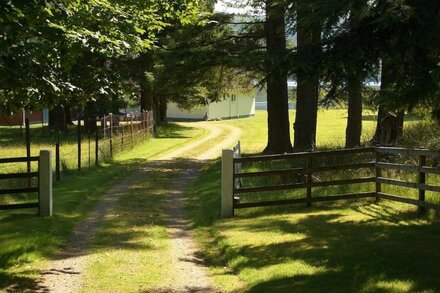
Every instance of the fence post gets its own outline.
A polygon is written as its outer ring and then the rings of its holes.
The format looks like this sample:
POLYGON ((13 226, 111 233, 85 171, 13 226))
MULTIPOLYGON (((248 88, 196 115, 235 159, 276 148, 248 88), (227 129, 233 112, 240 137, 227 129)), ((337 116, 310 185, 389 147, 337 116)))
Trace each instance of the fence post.
POLYGON ((78 158, 78 171, 82 170, 81 169, 81 120, 79 116, 78 115, 77 124, 77 141, 78 146, 77 148, 78 152, 77 156, 78 158))
POLYGON ((311 169, 312 167, 313 162, 313 158, 311 155, 307 158, 306 170, 307 170, 306 176, 307 176, 306 183, 307 181, 306 195, 307 203, 307 207, 311 207, 312 205, 311 198, 312 200, 312 187, 311 185, 313 181, 313 177, 312 176, 313 174, 311 169))
POLYGON ((121 149, 123 152, 124 148, 124 125, 122 125, 121 130, 122 130, 121 133, 121 149))
MULTIPOLYGON (((26 147, 26 157, 28 158, 27 163, 27 173, 30 173, 31 171, 31 163, 29 159, 31 155, 31 148, 30 135, 30 131, 29 120, 27 117, 25 120, 25 129, 26 147)), ((28 187, 32 186, 31 185, 31 178, 28 178, 28 187)))
POLYGON ((102 121, 103 129, 103 137, 105 140, 106 136, 106 125, 107 127, 106 122, 106 118, 105 114, 102 121))
POLYGON ((99 136, 98 131, 96 131, 95 138, 95 165, 98 166, 99 164, 99 136))
POLYGON ((51 152, 48 150, 41 150, 39 158, 39 216, 52 216, 53 212, 53 206, 52 183, 52 179, 51 156, 51 152))
POLYGON ((233 150, 228 149, 224 149, 222 152, 222 195, 221 202, 222 216, 223 218, 232 217, 233 215, 233 173, 234 169, 233 168, 233 150))
POLYGON ((110 158, 113 158, 113 143, 112 145, 113 139, 113 114, 111 113, 109 113, 110 119, 110 139, 109 143, 110 149, 110 158))
MULTIPOLYGON (((425 184, 426 182, 426 173, 422 172, 419 169, 418 178, 418 183, 421 184, 425 184)), ((419 167, 422 167, 426 165, 426 156, 422 155, 420 156, 419 157, 419 167)), ((425 190, 419 188, 419 201, 425 201, 425 190)), ((419 207, 419 212, 424 212, 425 210, 425 208, 420 206, 419 207)))
POLYGON ((56 180, 59 181, 60 179, 60 142, 59 133, 58 131, 57 137, 57 141, 55 147, 55 168, 56 180))
POLYGON ((130 124, 131 138, 131 142, 133 145, 133 115, 132 113, 130 120, 130 124))
POLYGON ((375 148, 375 161, 376 165, 375 170, 375 175, 376 183, 375 181, 376 189, 376 194, 375 199, 377 203, 379 200, 379 193, 381 193, 382 192, 381 183, 377 181, 379 177, 382 177, 382 172, 380 168, 379 168, 377 164, 380 162, 381 156, 380 158, 380 154, 375 148))

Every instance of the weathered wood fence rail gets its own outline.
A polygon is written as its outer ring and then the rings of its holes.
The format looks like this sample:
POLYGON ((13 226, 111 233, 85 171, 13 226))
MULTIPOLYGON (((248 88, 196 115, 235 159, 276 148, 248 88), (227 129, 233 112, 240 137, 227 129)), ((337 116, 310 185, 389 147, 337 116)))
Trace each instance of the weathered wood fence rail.
POLYGON ((426 173, 440 174, 440 168, 426 166, 426 157, 440 157, 440 151, 414 150, 399 148, 372 147, 324 151, 303 152, 275 155, 264 155, 240 157, 239 144, 231 150, 223 150, 222 163, 222 216, 227 217, 232 216, 235 209, 266 206, 304 203, 310 206, 315 202, 365 198, 388 199, 417 205, 423 208, 438 208, 439 206, 425 201, 425 191, 440 191, 440 187, 426 184, 426 173), (279 200, 270 200, 250 202, 240 202, 240 195, 245 194, 271 191, 288 190, 293 189, 306 189, 305 197, 279 200), (313 188, 320 187, 367 183, 374 183, 376 187, 374 191, 329 195, 321 195, 313 193, 313 188), (287 162, 298 159, 305 161, 304 166, 292 168, 242 172, 242 164, 281 161, 287 162), (282 176, 291 176, 296 174, 302 176, 300 182, 293 182, 286 184, 279 184, 244 187, 241 180, 245 178, 250 178, 282 176), (335 179, 323 181, 314 181, 314 175, 323 172, 346 170, 359 170, 362 169, 370 170, 373 176, 345 179, 335 179), (419 196, 418 200, 382 193, 382 184, 389 184, 419 189, 419 196), (383 177, 382 170, 397 170, 419 173, 418 182, 409 182, 383 177), (419 156, 419 166, 412 166, 382 161, 380 160, 387 155, 414 155, 419 156), (362 162, 342 164, 333 164, 316 166, 315 162, 320 158, 325 159, 331 157, 341 157, 345 159, 361 154, 363 160, 370 159, 362 162))
POLYGON ((440 205, 431 203, 425 201, 425 197, 426 191, 440 192, 440 186, 437 186, 426 184, 426 174, 440 174, 440 167, 427 166, 427 159, 432 158, 436 159, 440 158, 440 151, 433 150, 417 149, 391 148, 378 147, 375 148, 376 156, 376 195, 377 199, 385 199, 392 200, 404 203, 413 204, 418 206, 422 209, 427 208, 439 209, 440 205), (412 199, 384 193, 382 191, 382 184, 389 184, 402 187, 418 189, 418 199, 412 199), (381 157, 385 155, 389 155, 414 156, 418 157, 418 166, 409 166, 404 164, 381 162, 381 157), (418 175, 418 182, 411 182, 388 178, 383 176, 382 170, 395 170, 419 174, 418 175))
POLYGON ((5 204, 0 205, 0 210, 32 208, 38 208, 39 215, 44 216, 52 216, 52 180, 51 159, 51 155, 50 151, 42 150, 39 156, 20 157, 10 158, 0 158, 0 164, 17 163, 26 163, 27 165, 28 172, 18 173, 0 174, 0 180, 17 179, 29 179, 27 187, 15 188, 0 189, 0 195, 12 195, 21 194, 38 193, 37 202, 5 204), (31 162, 38 162, 38 171, 30 172, 30 167, 31 162), (33 187, 31 185, 31 178, 37 178, 37 186, 33 187))

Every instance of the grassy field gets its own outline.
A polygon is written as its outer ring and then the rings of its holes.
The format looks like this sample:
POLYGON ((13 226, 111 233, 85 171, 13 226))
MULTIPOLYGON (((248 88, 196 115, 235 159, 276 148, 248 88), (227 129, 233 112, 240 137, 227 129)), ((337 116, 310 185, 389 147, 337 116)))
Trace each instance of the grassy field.
MULTIPOLYGON (((347 111, 342 109, 333 110, 318 110, 317 138, 317 148, 328 148, 343 147, 345 142, 345 131, 347 120, 347 111)), ((267 144, 267 130, 266 126, 267 120, 267 111, 257 110, 255 117, 243 119, 212 122, 232 125, 241 128, 243 132, 241 140, 244 153, 252 153, 261 152, 267 144)), ((362 142, 368 142, 374 134, 376 123, 376 117, 375 113, 368 111, 364 111, 363 118, 363 123, 362 142)), ((421 119, 414 115, 407 115, 405 125, 407 126, 421 119)), ((295 119, 295 111, 291 110, 289 115, 290 119, 290 123, 292 126, 295 119)), ((291 140, 293 140, 293 126, 291 129, 291 140)))
MULTIPOLYGON (((347 114, 346 110, 321 110, 318 112, 317 143, 318 147, 335 147, 344 146, 346 121, 347 114)), ((213 123, 224 123, 239 127, 243 130, 243 135, 241 139, 244 153, 252 153, 261 152, 267 144, 267 129, 265 125, 267 122, 267 111, 256 111, 255 117, 246 119, 219 121, 213 123)), ((363 140, 365 141, 371 138, 374 133, 376 123, 373 114, 369 112, 365 112, 363 120, 363 140)), ((295 111, 291 110, 290 113, 290 122, 292 126, 295 118, 295 111)), ((291 129, 291 138, 293 141, 293 126, 291 129)))
MULTIPOLYGON (((371 200, 315 204, 310 209, 302 205, 246 209, 237 211, 233 219, 220 220, 220 161, 206 167, 201 176, 187 190, 187 211, 193 221, 193 225, 216 284, 225 292, 324 292, 418 292, 437 292, 440 288, 440 252, 437 247, 440 240, 440 223, 432 212, 420 217, 415 207, 382 201, 378 205, 371 200)), ((304 192, 289 194, 292 197, 304 196, 304 192)), ((387 192, 397 191, 388 189, 387 192)))
MULTIPOLYGON (((191 185, 186 192, 187 200, 187 211, 193 222, 193 226, 216 285, 226 292, 439 292, 440 280, 437 276, 440 272, 440 252, 437 248, 440 238, 440 224, 434 211, 421 216, 415 207, 383 200, 377 204, 372 200, 347 201, 315 204, 310 208, 300 205, 283 206, 237 210, 234 219, 220 219, 221 162, 213 161, 191 185)), ((343 144, 345 129, 345 111, 320 111, 318 127, 318 147, 329 148, 343 144)), ((237 126, 243 129, 242 145, 245 152, 260 152, 265 146, 265 115, 258 113, 255 118, 221 122, 237 126)), ((339 187, 315 188, 313 192, 322 195, 339 194, 349 192, 374 191, 374 184, 364 184, 339 187)), ((287 192, 267 192, 263 194, 241 196, 241 201, 305 197, 305 189, 287 192)), ((417 190, 383 185, 383 192, 414 198, 418 197, 417 190)), ((319 180, 373 175, 366 172, 345 172, 321 174, 319 180)), ((365 115, 364 120, 364 139, 368 140, 372 135, 375 125, 373 116, 365 115)), ((390 172, 386 175, 413 182, 417 175, 404 175, 400 172, 390 172)), ((410 116, 405 125, 413 136, 417 135, 412 123, 419 120, 410 116)), ((440 203, 438 194, 427 192, 427 201, 440 203)), ((428 175, 428 182, 440 185, 440 176, 428 175)), ((249 164, 246 170, 260 170, 265 166, 249 164)), ((397 158, 414 164, 417 158, 397 158)), ((263 184, 272 183, 260 181, 246 184, 263 184)), ((421 144, 412 138, 413 145, 421 144)))
MULTIPOLYGON (((440 290, 440 252, 437 248, 440 238, 440 223, 432 212, 421 217, 412 206, 387 202, 357 201, 315 204, 310 209, 302 205, 239 210, 235 219, 220 220, 220 161, 215 160, 206 164, 200 176, 186 189, 186 208, 216 286, 227 292, 323 292, 436 292, 440 290)), ((207 130, 175 124, 168 124, 160 129, 157 138, 118 155, 113 161, 66 178, 54 186, 54 218, 38 218, 33 211, 2 211, 0 217, 0 291, 13 283, 31 289, 43 267, 66 242, 75 224, 84 217, 108 189, 140 166, 148 164, 148 160, 157 158, 205 135, 207 130)), ((105 223, 96 240, 93 254, 94 262, 85 275, 95 277, 87 280, 85 291, 127 291, 141 284, 157 287, 172 270, 168 258, 168 238, 163 221, 163 210, 159 209, 168 180, 176 174, 170 172, 151 172, 152 184, 137 184, 127 191, 126 197, 117 203, 114 214, 105 223)), ((215 124, 227 124, 241 128, 243 136, 241 140, 244 151, 250 153, 261 151, 265 145, 265 112, 258 111, 255 118, 211 122, 215 124)), ((341 110, 319 112, 318 135, 318 147, 327 148, 343 144, 345 129, 345 112, 341 110)), ((364 118, 365 141, 372 135, 375 126, 374 117, 366 114, 364 118)), ((304 189, 297 192, 265 194, 263 198, 302 197, 304 189)), ((384 186, 384 191, 413 197, 418 196, 415 191, 384 186)), ((352 186, 347 189, 328 188, 320 190, 322 195, 355 191, 352 186)), ((427 201, 439 201, 433 193, 427 193, 427 201)), ((374 188, 370 183, 358 187, 358 191, 374 188)), ((248 170, 258 170, 262 166, 250 165, 248 170)), ((439 182, 437 178, 428 176, 428 182, 439 182)), ((213 140, 202 148, 207 149, 217 141, 213 140)), ((324 174, 322 179, 334 177, 336 174, 324 174)), ((341 173, 340 176, 355 176, 360 174, 341 173)), ((405 125, 410 127, 415 119, 409 119, 405 125)), ((389 175, 402 176, 397 173, 389 175)))
MULTIPOLYGON (((109 188, 130 174, 141 165, 145 165, 147 160, 177 148, 183 144, 196 139, 203 135, 205 131, 198 129, 170 124, 161 128, 157 137, 151 141, 119 155, 114 160, 103 165, 99 168, 91 168, 73 176, 67 177, 59 183, 55 183, 53 192, 54 196, 54 216, 50 218, 37 217, 35 210, 0 211, 0 280, 0 291, 11 285, 18 284, 24 288, 32 288, 35 284, 35 279, 39 276, 41 267, 53 257, 55 252, 65 245, 75 224, 86 216, 89 211, 109 188)), ((134 226, 143 224, 150 219, 141 212, 142 208, 154 209, 158 196, 147 199, 137 197, 140 193, 144 193, 148 186, 137 186, 133 191, 131 200, 129 204, 135 205, 126 222, 122 223, 115 223, 114 227, 105 226, 122 238, 127 229, 127 225, 134 226)), ((164 228, 152 225, 147 225, 142 232, 136 233, 133 229, 131 235, 143 235, 139 241, 148 241, 152 235, 157 242, 158 249, 155 253, 167 248, 163 244, 164 228)), ((115 240, 99 238, 98 245, 106 242, 115 240)), ((151 266, 147 269, 156 269, 151 266)), ((150 274, 144 278, 149 278, 150 274)))

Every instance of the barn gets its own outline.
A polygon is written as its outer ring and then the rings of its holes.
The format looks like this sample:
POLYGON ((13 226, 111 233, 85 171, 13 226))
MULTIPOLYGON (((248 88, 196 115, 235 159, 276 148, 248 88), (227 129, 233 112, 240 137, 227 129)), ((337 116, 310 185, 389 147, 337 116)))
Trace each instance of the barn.
POLYGON ((48 121, 48 110, 46 109, 41 110, 43 111, 23 111, 25 110, 16 111, 13 115, 9 116, 3 113, 0 113, 0 126, 13 126, 24 125, 25 118, 28 118, 30 123, 32 124, 39 123, 47 123, 48 121))
POLYGON ((216 102, 212 102, 204 105, 200 105, 190 110, 181 109, 177 104, 172 102, 167 104, 167 118, 170 120, 179 120, 183 121, 200 120, 237 119, 238 118, 251 117, 255 115, 255 98, 258 90, 254 88, 246 90, 230 90, 225 93, 220 101, 216 102))

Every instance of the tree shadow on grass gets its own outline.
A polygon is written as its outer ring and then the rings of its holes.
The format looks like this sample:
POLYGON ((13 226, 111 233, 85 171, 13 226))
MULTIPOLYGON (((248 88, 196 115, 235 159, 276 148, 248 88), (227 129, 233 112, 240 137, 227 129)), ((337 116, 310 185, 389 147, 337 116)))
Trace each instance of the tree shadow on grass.
POLYGON ((440 252, 437 247, 440 240, 440 226, 438 222, 431 223, 421 222, 416 219, 412 221, 406 215, 397 222, 397 218, 388 219, 388 213, 382 213, 379 207, 364 206, 358 207, 359 212, 368 214, 367 220, 355 221, 346 218, 346 214, 338 212, 321 215, 312 211, 295 222, 278 218, 261 220, 257 218, 251 223, 242 226, 232 221, 221 225, 222 229, 235 231, 239 230, 257 234, 262 232, 275 231, 280 234, 303 233, 306 237, 298 240, 266 244, 240 245, 228 249, 225 261, 236 264, 231 266, 236 275, 254 270, 271 272, 272 267, 285 265, 287 269, 281 270, 269 277, 261 275, 255 279, 248 290, 252 292, 339 292, 356 292, 363 291, 374 292, 407 291, 399 287, 409 288, 408 291, 437 291, 440 287, 440 280, 437 276, 440 272, 440 252), (302 266, 313 268, 311 272, 304 275, 302 266), (238 256, 244 260, 233 262, 238 256), (294 266, 298 262, 303 265, 294 266))
POLYGON ((224 269, 215 273, 221 275, 235 274, 247 283, 247 292, 405 292, 420 291, 435 292, 440 290, 440 251, 438 247, 440 240, 440 223, 418 213, 416 208, 401 209, 401 205, 382 201, 378 204, 363 200, 313 204, 311 208, 300 205, 281 206, 243 210, 239 210, 234 218, 220 221, 220 163, 214 161, 187 191, 187 209, 193 220, 194 227, 204 234, 202 241, 206 248, 201 255, 209 266, 224 269), (293 240, 288 235, 305 235, 293 240), (304 267, 312 272, 303 273, 304 267))
POLYGON ((161 127, 161 128, 156 137, 159 138, 189 138, 191 137, 183 134, 187 130, 188 131, 194 130, 197 128, 185 126, 179 124, 173 123, 167 123, 159 127, 161 127))

